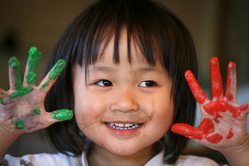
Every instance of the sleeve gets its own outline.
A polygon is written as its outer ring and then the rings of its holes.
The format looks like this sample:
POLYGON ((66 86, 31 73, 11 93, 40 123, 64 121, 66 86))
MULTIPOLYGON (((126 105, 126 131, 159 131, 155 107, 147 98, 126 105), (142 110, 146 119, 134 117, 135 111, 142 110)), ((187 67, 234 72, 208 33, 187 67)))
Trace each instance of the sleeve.
POLYGON ((184 155, 180 157, 176 163, 176 166, 190 166, 188 165, 195 166, 219 166, 219 164, 218 164, 214 161, 210 159, 205 157, 201 157, 189 155, 184 155))
POLYGON ((57 165, 64 166, 75 166, 73 161, 73 157, 65 155, 60 153, 56 154, 52 154, 42 153, 41 154, 27 155, 20 157, 14 157, 12 156, 7 154, 4 159, 8 164, 8 166, 42 166, 46 165, 53 166, 59 166, 57 165))

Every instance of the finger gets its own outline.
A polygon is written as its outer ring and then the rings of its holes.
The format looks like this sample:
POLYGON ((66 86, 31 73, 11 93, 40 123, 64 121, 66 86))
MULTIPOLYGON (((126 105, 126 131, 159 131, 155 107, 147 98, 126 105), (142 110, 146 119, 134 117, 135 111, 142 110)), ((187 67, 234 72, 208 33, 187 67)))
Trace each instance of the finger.
POLYGON ((223 94, 223 89, 221 77, 219 65, 218 59, 217 57, 213 57, 210 62, 211 68, 211 78, 212 94, 213 98, 217 97, 221 97, 223 94))
POLYGON ((29 84, 34 84, 35 82, 35 81, 37 74, 37 68, 39 61, 41 57, 40 58, 41 51, 40 53, 36 47, 31 47, 29 51, 29 55, 28 60, 26 67, 24 80, 24 84, 28 83, 29 84))
POLYGON ((65 60, 61 59, 57 61, 57 62, 54 66, 42 81, 39 86, 39 88, 43 89, 46 92, 50 91, 49 90, 52 86, 63 69, 64 69, 65 65, 65 60))
POLYGON ((211 133, 215 130, 213 122, 208 118, 204 118, 198 127, 194 127, 188 124, 181 123, 177 123, 173 125, 171 129, 172 131, 172 132, 180 134, 188 138, 195 139, 197 139, 202 140, 200 139, 205 138, 211 133))
POLYGON ((10 89, 13 90, 17 90, 22 88, 23 86, 20 73, 20 63, 17 59, 17 58, 13 56, 14 57, 10 58, 9 63, 9 77, 10 89))
POLYGON ((240 110, 244 112, 246 114, 248 114, 249 112, 249 101, 247 101, 247 102, 239 106, 240 110))
POLYGON ((194 96, 196 100, 199 104, 203 104, 203 103, 207 98, 206 94, 204 92, 194 76, 190 70, 189 70, 185 72, 185 77, 187 81, 194 96))
POLYGON ((73 111, 68 109, 59 109, 61 110, 57 110, 50 113, 51 118, 54 119, 61 121, 65 120, 69 120, 73 118, 73 111))
POLYGON ((227 80, 226 91, 225 96, 229 101, 233 101, 236 102, 236 94, 237 86, 236 71, 236 64, 234 62, 230 62, 228 66, 227 76, 227 80))
POLYGON ((172 132, 182 135, 188 138, 195 139, 200 139, 198 140, 202 139, 202 136, 197 134, 196 134, 195 130, 196 131, 195 127, 194 127, 190 125, 181 123, 176 123, 178 124, 174 124, 171 129, 172 132))

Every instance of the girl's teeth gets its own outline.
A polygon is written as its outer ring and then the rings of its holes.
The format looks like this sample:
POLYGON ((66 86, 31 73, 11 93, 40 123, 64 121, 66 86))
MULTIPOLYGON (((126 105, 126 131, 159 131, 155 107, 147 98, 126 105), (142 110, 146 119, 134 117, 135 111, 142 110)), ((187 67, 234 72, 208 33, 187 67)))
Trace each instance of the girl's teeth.
POLYGON ((133 129, 139 126, 139 124, 135 124, 125 123, 127 124, 119 123, 107 123, 108 125, 116 129, 123 130, 133 129))

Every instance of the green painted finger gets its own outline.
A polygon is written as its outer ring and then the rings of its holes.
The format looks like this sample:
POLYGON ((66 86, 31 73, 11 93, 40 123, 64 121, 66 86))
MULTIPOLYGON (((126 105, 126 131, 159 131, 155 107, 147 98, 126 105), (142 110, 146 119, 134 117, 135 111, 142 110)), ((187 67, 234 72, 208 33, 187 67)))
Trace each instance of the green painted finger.
POLYGON ((37 67, 41 57, 40 58, 41 52, 38 51, 37 47, 31 47, 29 51, 28 64, 29 68, 28 66, 28 72, 26 76, 27 80, 27 83, 30 84, 34 84, 37 74, 36 75, 37 71, 37 67))
POLYGON ((49 75, 49 79, 50 79, 54 80, 56 76, 57 77, 59 74, 60 76, 61 71, 64 69, 66 61, 65 63, 65 60, 61 59, 60 60, 59 59, 53 68, 49 75))
POLYGON ((10 58, 9 62, 8 62, 10 67, 14 69, 15 69, 15 75, 16 83, 16 87, 17 89, 21 89, 23 87, 20 73, 20 63, 15 56, 14 56, 10 58))
POLYGON ((4 102, 1 98, 0 100, 0 103, 3 104, 4 104, 4 102))
POLYGON ((62 120, 68 120, 72 119, 73 115, 73 111, 72 110, 64 109, 60 109, 62 110, 58 110, 50 113, 50 114, 53 119, 62 120))

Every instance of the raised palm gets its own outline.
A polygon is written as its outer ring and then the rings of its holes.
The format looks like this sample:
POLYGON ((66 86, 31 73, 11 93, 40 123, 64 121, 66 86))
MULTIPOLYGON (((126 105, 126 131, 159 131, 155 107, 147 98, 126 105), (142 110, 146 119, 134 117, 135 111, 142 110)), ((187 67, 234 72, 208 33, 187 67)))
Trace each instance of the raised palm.
POLYGON ((34 85, 35 81, 37 69, 37 65, 39 61, 40 57, 40 53, 36 47, 31 47, 29 53, 29 57, 25 72, 24 82, 21 81, 20 70, 20 64, 18 60, 14 57, 11 58, 9 62, 9 76, 10 88, 7 92, 0 88, 0 126, 8 131, 13 131, 17 133, 32 132, 40 129, 45 128, 59 120, 67 120, 71 119, 73 115, 72 111, 66 109, 60 110, 55 111, 51 113, 46 112, 44 106, 44 102, 46 95, 56 80, 57 77, 63 69, 65 65, 65 60, 59 60, 52 69, 37 87, 35 84, 34 85))
POLYGON ((191 71, 186 71, 185 76, 188 82, 192 92, 200 108, 202 115, 202 121, 198 127, 194 127, 187 124, 183 124, 179 123, 173 125, 171 130, 176 133, 180 134, 188 138, 194 139, 198 142, 208 147, 213 149, 222 151, 228 149, 232 146, 236 146, 245 144, 248 138, 246 126, 247 115, 249 111, 249 100, 247 103, 240 105, 237 104, 236 99, 236 91, 237 87, 236 74, 236 63, 230 62, 228 66, 227 83, 225 97, 223 94, 223 90, 220 72, 218 59, 214 56, 211 60, 211 74, 212 96, 212 100, 209 100, 206 95, 201 88, 191 71))

